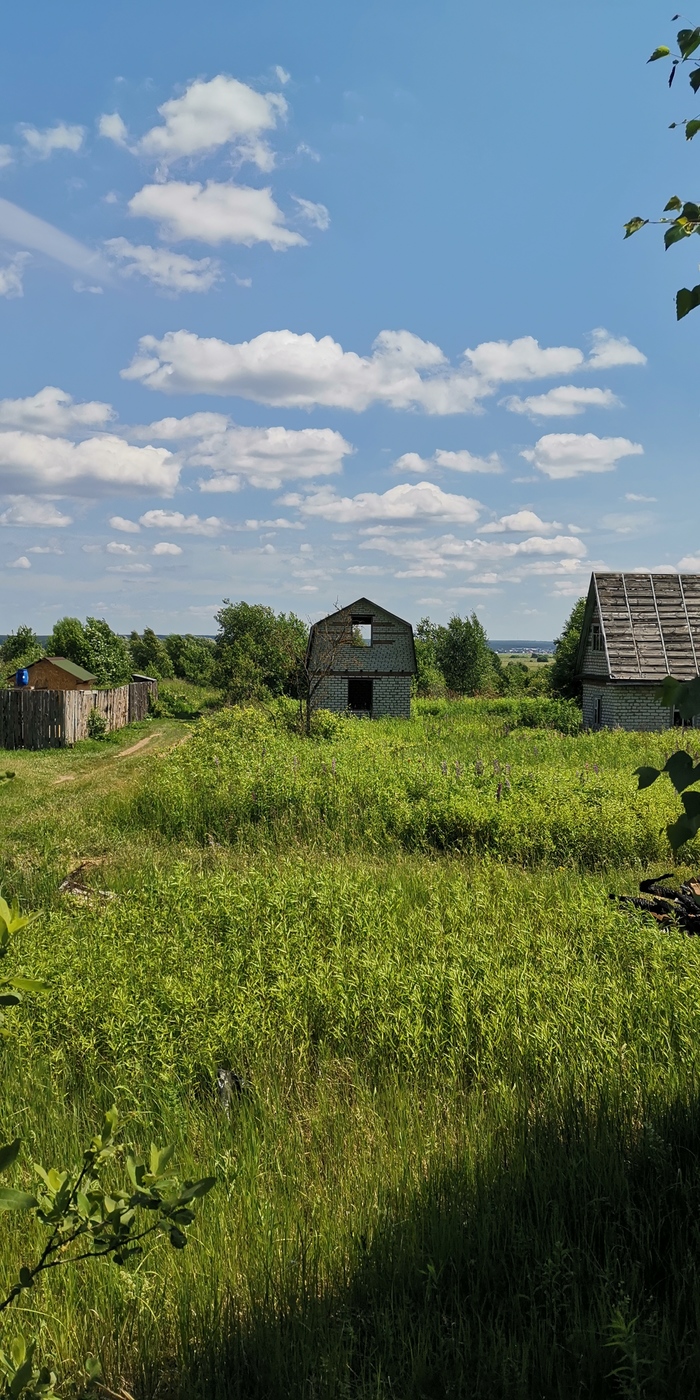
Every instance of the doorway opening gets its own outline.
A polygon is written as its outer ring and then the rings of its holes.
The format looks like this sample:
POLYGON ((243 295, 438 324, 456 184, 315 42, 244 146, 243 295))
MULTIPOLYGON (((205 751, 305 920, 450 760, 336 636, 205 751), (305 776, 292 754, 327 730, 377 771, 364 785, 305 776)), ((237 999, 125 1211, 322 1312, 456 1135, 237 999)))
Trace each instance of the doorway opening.
POLYGON ((349 678, 348 685, 348 709, 354 713, 366 713, 371 714, 373 697, 373 682, 371 678, 359 677, 349 678))

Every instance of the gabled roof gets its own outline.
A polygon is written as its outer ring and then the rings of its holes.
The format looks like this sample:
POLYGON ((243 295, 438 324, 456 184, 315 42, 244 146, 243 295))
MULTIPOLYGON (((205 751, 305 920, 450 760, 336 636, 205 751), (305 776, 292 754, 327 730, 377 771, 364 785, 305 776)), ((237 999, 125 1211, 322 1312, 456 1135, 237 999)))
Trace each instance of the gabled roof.
POLYGON ((591 578, 577 658, 577 671, 583 671, 591 623, 597 611, 610 678, 614 680, 659 682, 669 674, 680 680, 692 679, 700 674, 700 575, 636 573, 594 573, 591 578))
MULTIPOLYGON (((53 656, 41 658, 69 674, 75 678, 82 681, 93 681, 97 679, 95 675, 86 670, 82 667, 62 657, 53 656)), ((32 666, 39 663, 33 662, 27 669, 31 672, 32 666)))
POLYGON ((349 614, 369 614, 374 612, 382 614, 412 631, 412 624, 394 614, 384 607, 373 602, 366 597, 362 597, 319 620, 314 626, 327 622, 336 617, 345 617, 349 614))

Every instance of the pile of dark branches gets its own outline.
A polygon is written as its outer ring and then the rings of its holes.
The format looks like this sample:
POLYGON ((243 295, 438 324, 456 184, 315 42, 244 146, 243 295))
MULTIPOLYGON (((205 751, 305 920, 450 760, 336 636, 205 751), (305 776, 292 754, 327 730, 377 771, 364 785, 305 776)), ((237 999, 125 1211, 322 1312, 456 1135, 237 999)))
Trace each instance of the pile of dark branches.
POLYGON ((641 910, 650 915, 661 925, 675 925, 690 935, 700 934, 700 880, 694 878, 679 885, 668 885, 663 882, 673 879, 672 874, 667 873, 654 878, 640 881, 639 885, 640 895, 619 895, 611 893, 609 898, 631 909, 641 910))

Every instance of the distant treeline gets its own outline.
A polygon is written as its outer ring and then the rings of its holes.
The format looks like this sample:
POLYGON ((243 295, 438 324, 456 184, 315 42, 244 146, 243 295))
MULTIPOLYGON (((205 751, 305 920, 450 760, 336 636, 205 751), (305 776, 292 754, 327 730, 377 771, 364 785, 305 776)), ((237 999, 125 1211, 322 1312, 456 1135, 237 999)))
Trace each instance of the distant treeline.
MULTIPOLYGON (((3 678, 6 684, 16 670, 47 654, 65 657, 94 674, 99 687, 122 684, 136 671, 164 681, 175 678, 219 689, 230 703, 243 703, 283 694, 299 696, 305 683, 304 658, 308 640, 308 625, 293 613, 276 613, 269 607, 225 600, 216 616, 218 631, 214 638, 175 633, 160 638, 151 627, 125 637, 113 631, 104 619, 61 618, 44 644, 29 626, 20 626, 0 644, 3 678)), ((579 698, 575 659, 583 619, 584 599, 578 600, 556 645, 553 659, 533 665, 515 659, 505 664, 489 643, 486 631, 474 612, 466 617, 454 615, 446 625, 434 623, 425 616, 415 630, 418 669, 414 689, 419 696, 529 694, 579 698)))

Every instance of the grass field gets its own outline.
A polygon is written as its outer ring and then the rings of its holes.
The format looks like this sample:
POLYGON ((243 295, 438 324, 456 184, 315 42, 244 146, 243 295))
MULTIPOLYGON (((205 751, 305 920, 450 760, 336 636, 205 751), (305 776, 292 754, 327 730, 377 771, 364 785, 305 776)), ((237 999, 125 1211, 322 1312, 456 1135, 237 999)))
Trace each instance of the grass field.
MULTIPOLYGON (((62 1394, 80 1393, 82 1357, 99 1352, 109 1388, 149 1399, 390 1400, 692 1396, 700 1390, 700 947, 681 934, 619 911, 606 896, 675 866, 663 830, 676 805, 661 783, 638 795, 631 770, 671 751, 674 735, 579 734, 570 707, 539 701, 418 702, 411 722, 321 719, 311 741, 293 733, 293 707, 223 712, 190 724, 163 717, 76 750, 2 756, 17 777, 3 785, 2 888, 42 913, 17 939, 17 964, 51 978, 52 990, 16 1013, 0 1091, 0 1137, 22 1136, 29 1148, 12 1182, 29 1184, 29 1159, 69 1164, 103 1108, 116 1101, 134 1141, 173 1140, 182 1171, 218 1175, 182 1257, 159 1246, 130 1268, 92 1265, 90 1273, 58 1272, 1 1320, 0 1343, 18 1326, 37 1335, 63 1377, 62 1394), (212 1085, 220 1064, 237 1071, 245 1085, 229 1119, 218 1108, 212 1085), (95 895, 80 899, 58 892, 65 875, 80 864, 95 895)), ((31 1225, 1 1216, 0 1280, 37 1249, 31 1225)))

